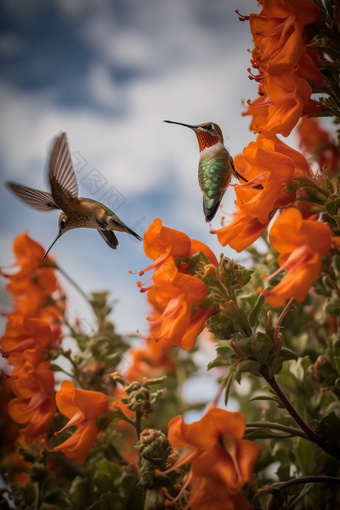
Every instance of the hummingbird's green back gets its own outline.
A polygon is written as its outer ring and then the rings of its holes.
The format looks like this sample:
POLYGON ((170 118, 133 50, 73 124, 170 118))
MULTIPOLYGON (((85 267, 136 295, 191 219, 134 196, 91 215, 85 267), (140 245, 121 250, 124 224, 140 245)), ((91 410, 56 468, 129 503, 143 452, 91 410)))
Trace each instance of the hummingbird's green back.
POLYGON ((209 221, 209 217, 214 210, 214 215, 223 195, 231 180, 230 156, 226 151, 206 160, 200 160, 198 174, 199 184, 204 197, 204 208, 207 219, 209 221))

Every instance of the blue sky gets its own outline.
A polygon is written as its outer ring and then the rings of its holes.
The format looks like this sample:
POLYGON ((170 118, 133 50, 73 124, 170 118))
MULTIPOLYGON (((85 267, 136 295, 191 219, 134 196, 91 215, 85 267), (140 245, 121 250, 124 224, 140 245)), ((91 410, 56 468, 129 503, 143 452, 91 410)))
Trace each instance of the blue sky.
MULTIPOLYGON (((217 122, 224 132, 226 145, 233 156, 254 138, 248 129, 249 119, 241 116, 241 100, 256 97, 256 85, 248 79, 250 36, 248 23, 240 23, 234 9, 246 14, 258 9, 256 1, 192 0, 188 1, 136 0, 3 0, 1 4, 0 56, 2 72, 0 83, 1 128, 0 135, 0 164, 2 181, 13 180, 38 189, 48 189, 46 175, 51 139, 60 131, 67 131, 78 179, 81 195, 97 199, 117 193, 119 207, 116 211, 122 220, 142 235, 154 218, 160 217, 165 225, 185 232, 191 237, 207 243, 216 253, 241 258, 231 248, 222 248, 205 223, 202 208, 202 198, 197 181, 198 149, 196 138, 190 130, 161 122, 166 119, 189 123, 217 122), (94 174, 100 179, 100 190, 91 189, 94 174)), ((139 293, 135 283, 137 278, 128 274, 128 270, 139 271, 149 264, 142 247, 131 235, 119 234, 120 246, 117 251, 110 250, 95 231, 79 229, 66 233, 51 251, 57 261, 87 292, 108 289, 116 303, 113 317, 120 332, 129 333, 139 328, 146 335, 148 308, 144 296, 139 293)), ((19 201, 1 186, 1 265, 13 263, 12 242, 14 237, 28 228, 31 237, 48 247, 56 235, 58 213, 45 214, 37 212, 19 201)), ((70 313, 91 323, 93 317, 85 302, 65 281, 61 280, 70 297, 70 313)), ((231 187, 224 198, 224 210, 232 212, 234 196, 231 187)), ((219 212, 213 222, 215 228, 219 226, 219 212)), ((3 280, 1 294, 7 308, 3 280)))

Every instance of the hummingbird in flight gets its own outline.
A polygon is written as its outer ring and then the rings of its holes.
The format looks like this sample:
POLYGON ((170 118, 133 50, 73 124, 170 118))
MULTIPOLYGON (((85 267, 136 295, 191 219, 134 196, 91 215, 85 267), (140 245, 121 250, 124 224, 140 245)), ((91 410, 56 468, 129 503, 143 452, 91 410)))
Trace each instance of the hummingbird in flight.
POLYGON ((59 230, 56 237, 46 252, 42 260, 46 257, 52 247, 65 232, 77 228, 96 228, 104 240, 112 249, 117 249, 119 243, 114 231, 126 232, 132 235, 141 242, 142 238, 124 223, 116 214, 103 204, 93 199, 78 197, 78 184, 71 157, 66 133, 62 133, 55 141, 50 158, 48 176, 51 193, 35 189, 11 182, 5 183, 10 190, 25 203, 40 211, 49 212, 57 209, 62 211, 60 215, 58 224, 59 230))
MULTIPOLYGON (((214 217, 220 205, 222 199, 230 183, 232 174, 238 179, 248 182, 249 181, 236 171, 234 164, 233 159, 225 147, 223 141, 223 134, 221 128, 215 123, 210 122, 197 125, 192 125, 166 120, 166 123, 176 124, 190 128, 195 132, 198 141, 200 153, 198 172, 199 185, 203 195, 203 208, 206 222, 210 222, 214 217)), ((254 186, 257 189, 263 189, 262 185, 254 186)))

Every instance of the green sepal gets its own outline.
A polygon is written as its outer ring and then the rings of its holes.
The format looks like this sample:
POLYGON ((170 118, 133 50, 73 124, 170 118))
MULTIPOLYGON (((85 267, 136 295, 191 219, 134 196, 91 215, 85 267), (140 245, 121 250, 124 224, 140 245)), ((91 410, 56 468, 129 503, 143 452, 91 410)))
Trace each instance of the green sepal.
POLYGON ((332 217, 336 214, 338 208, 335 202, 333 201, 329 201, 325 203, 325 208, 328 214, 332 217))
POLYGON ((192 275, 192 277, 195 273, 196 266, 200 263, 198 262, 203 262, 206 264, 211 264, 211 262, 207 256, 201 251, 194 254, 190 257, 189 262, 190 268, 188 274, 192 275))
POLYGON ((273 344, 271 339, 266 333, 258 332, 257 337, 252 339, 251 348, 252 352, 258 361, 263 365, 267 365, 268 359, 273 347, 273 344))

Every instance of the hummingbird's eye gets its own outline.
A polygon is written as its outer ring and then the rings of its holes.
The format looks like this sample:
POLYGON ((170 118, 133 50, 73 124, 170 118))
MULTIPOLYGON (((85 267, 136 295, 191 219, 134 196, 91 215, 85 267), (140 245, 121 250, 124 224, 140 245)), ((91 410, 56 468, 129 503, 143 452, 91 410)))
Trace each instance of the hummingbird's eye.
POLYGON ((205 125, 205 128, 209 130, 212 130, 213 129, 213 125, 212 124, 209 124, 205 125))
POLYGON ((63 218, 60 222, 60 227, 63 228, 64 228, 66 224, 66 220, 64 219, 63 218))

